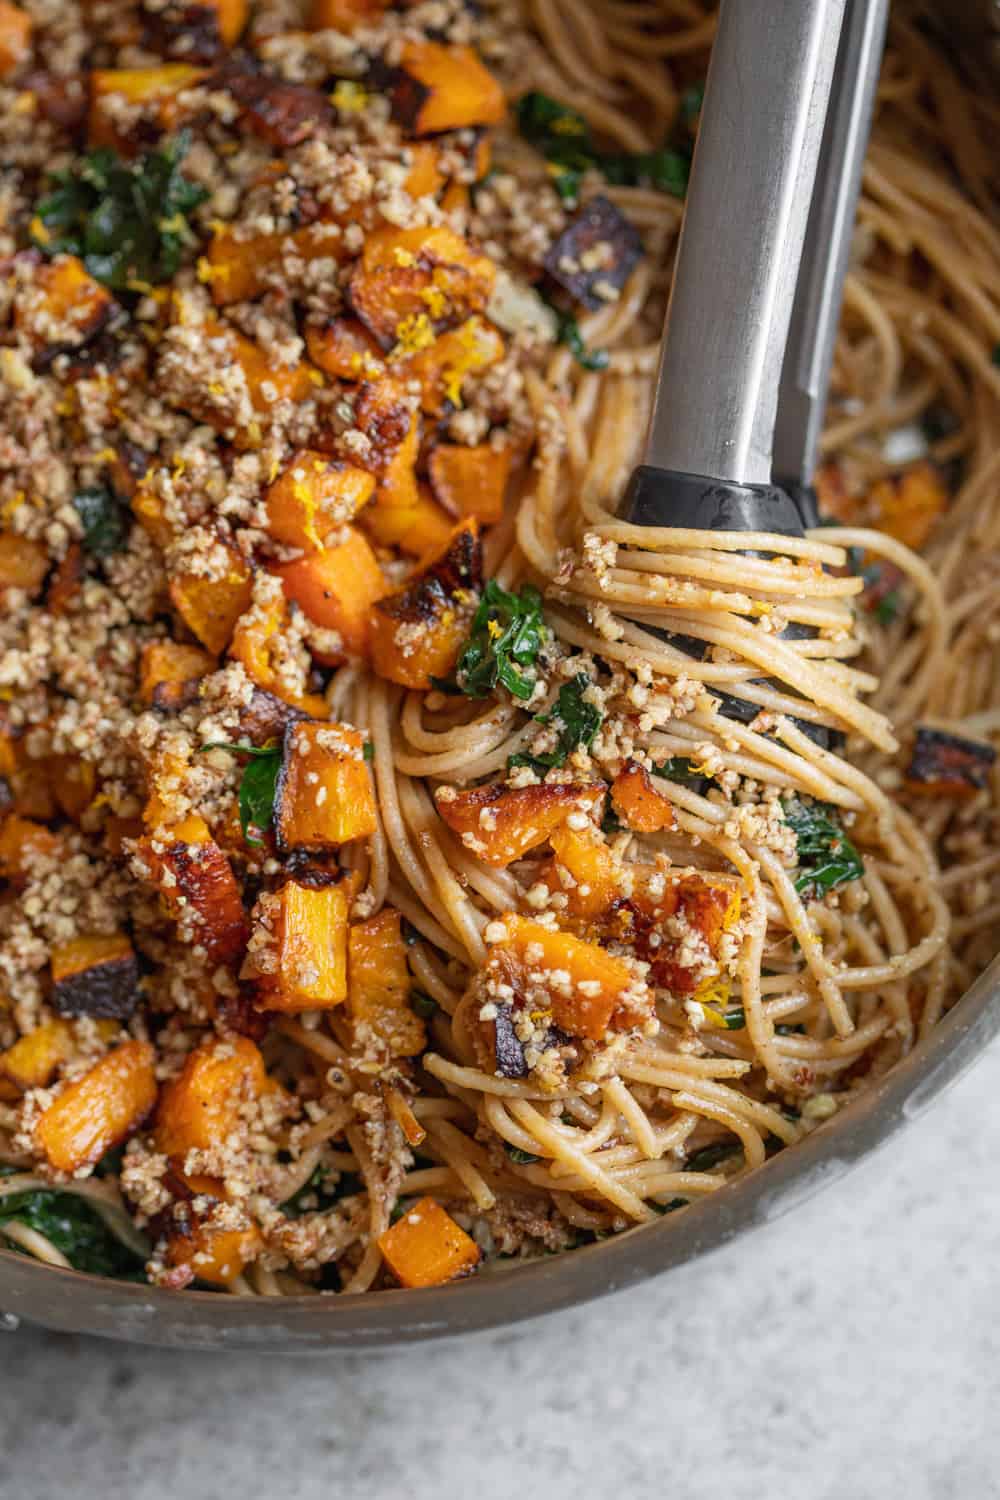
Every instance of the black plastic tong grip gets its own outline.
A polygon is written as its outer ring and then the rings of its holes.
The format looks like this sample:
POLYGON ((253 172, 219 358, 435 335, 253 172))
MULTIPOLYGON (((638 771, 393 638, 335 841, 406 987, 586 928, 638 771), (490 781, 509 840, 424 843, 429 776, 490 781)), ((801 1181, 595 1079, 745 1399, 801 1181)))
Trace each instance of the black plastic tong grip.
POLYGON ((763 532, 792 536, 804 535, 804 518, 791 494, 775 484, 748 485, 641 465, 634 472, 628 485, 620 512, 621 519, 636 525, 712 531, 763 532))

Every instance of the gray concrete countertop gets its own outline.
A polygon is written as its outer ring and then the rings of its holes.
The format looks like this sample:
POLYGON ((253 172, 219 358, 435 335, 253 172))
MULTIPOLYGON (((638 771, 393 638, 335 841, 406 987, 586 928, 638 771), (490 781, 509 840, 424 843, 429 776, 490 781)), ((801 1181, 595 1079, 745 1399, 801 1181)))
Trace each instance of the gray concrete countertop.
POLYGON ((617 1500, 793 1500, 989 1500, 1000 1492, 1000 1208, 996 1164, 1000 1151, 1000 1049, 996 1049, 919 1123, 846 1180, 756 1234, 642 1289, 511 1332, 375 1357, 308 1361, 254 1354, 227 1357, 141 1350, 22 1329, 0 1340, 5 1379, 0 1407, 0 1495, 3 1500, 264 1500, 551 1500, 606 1492, 617 1500))

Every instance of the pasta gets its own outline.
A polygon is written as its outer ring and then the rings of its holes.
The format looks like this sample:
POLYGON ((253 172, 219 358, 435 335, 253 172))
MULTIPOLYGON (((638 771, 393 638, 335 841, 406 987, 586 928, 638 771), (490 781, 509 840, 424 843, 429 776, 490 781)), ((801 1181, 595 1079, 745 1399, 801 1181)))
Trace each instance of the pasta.
MULTIPOLYGON (((507 124, 472 53, 459 77, 426 49, 435 13, 269 2, 255 7, 247 34, 274 97, 200 56, 156 129, 201 131, 183 165, 199 185, 173 266, 117 291, 135 325, 123 332, 101 300, 100 325, 151 349, 158 366, 136 400, 65 338, 33 313, 41 255, 24 247, 38 171, 15 120, 45 97, 35 73, 0 85, 0 114, 14 125, 4 239, 14 270, 0 355, 11 466, 0 482, 8 717, 4 722, 0 1016, 0 1236, 50 1265, 91 1267, 50 1229, 60 1203, 80 1202, 144 1276, 179 1290, 195 1281, 245 1297, 425 1285, 651 1222, 762 1165, 879 1079, 927 1034, 996 953, 1000 900, 996 555, 1000 546, 1000 240, 989 138, 998 116, 927 39, 917 4, 895 6, 845 297, 817 489, 825 523, 804 538, 637 527, 616 514, 645 432, 689 152, 715 16, 701 0, 494 0, 478 23, 448 5, 448 47, 479 46, 517 109, 507 124), (35 438, 19 406, 28 385, 64 405, 77 382, 76 428, 51 408, 70 482, 96 493, 125 451, 148 450, 131 487, 127 563, 109 556, 66 613, 26 573, 33 548, 49 548, 64 582, 95 524, 41 461, 36 520, 22 492, 35 438), (99 645, 129 689, 101 688, 60 632, 118 588, 126 603, 99 645), (421 111, 445 109, 436 185, 413 187, 421 111), (341 226, 302 217, 307 202, 339 206, 331 182, 353 202, 341 226), (296 135, 323 87, 334 114, 296 135), (439 236, 435 276, 418 285, 429 234, 439 236), (387 64, 389 111, 362 59, 387 64), (83 1147, 73 1102, 82 1089, 91 1133, 83 1147), (115 933, 118 948, 55 953, 115 933), (569 238, 592 214, 597 248, 569 238), (492 167, 470 166, 490 126, 492 167), (555 313, 533 287, 545 267, 555 313)), ((184 50, 96 8, 94 68, 181 66, 184 50)), ((100 127, 122 153, 149 100, 117 98, 100 127)), ((51 59, 59 25, 34 4, 36 64, 73 94, 51 59)))

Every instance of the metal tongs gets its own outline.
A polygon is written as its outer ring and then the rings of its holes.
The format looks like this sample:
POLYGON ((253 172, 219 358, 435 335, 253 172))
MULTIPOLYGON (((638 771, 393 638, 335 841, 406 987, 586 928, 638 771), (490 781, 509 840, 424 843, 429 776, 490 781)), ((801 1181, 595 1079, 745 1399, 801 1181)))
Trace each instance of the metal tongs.
POLYGON ((722 0, 718 31, 710 62, 644 460, 630 480, 622 515, 636 524, 799 535, 818 520, 811 490, 858 194, 887 19, 888 0, 722 0))

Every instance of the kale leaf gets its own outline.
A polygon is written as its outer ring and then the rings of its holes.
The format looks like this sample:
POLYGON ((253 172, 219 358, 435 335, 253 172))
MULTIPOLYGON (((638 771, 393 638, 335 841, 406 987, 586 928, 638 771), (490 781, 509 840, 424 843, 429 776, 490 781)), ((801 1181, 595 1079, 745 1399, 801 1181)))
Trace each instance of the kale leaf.
POLYGON ((281 747, 271 746, 260 748, 245 743, 210 742, 200 747, 202 751, 222 749, 234 754, 246 755, 249 759, 243 770, 238 793, 240 822, 245 842, 252 846, 262 846, 262 838, 254 836, 249 830, 254 829, 260 834, 266 833, 272 824, 278 777, 283 763, 281 747))
POLYGON ((652 767, 654 773, 678 784, 687 786, 699 795, 703 795, 715 779, 697 768, 696 763, 687 757, 677 756, 668 759, 652 767))
POLYGON ((73 504, 83 526, 83 547, 96 557, 107 557, 123 549, 127 540, 130 521, 129 513, 114 492, 102 485, 79 490, 73 497, 73 504))
POLYGON ((540 1157, 508 1143, 505 1143, 505 1151, 511 1161, 516 1164, 521 1165, 526 1165, 533 1164, 539 1161, 540 1157))
POLYGON ((89 1204, 76 1195, 47 1189, 33 1189, 0 1198, 0 1222, 19 1222, 45 1236, 69 1261, 75 1269, 99 1276, 145 1280, 139 1257, 118 1241, 89 1204))
POLYGON ((470 632, 457 661, 456 680, 459 687, 470 698, 486 698, 502 685, 514 698, 524 701, 531 697, 537 681, 536 657, 549 636, 543 619, 541 594, 534 586, 527 584, 517 593, 506 592, 492 578, 487 583, 470 627, 470 632))
POLYGON ((297 1218, 308 1212, 322 1212, 334 1206, 340 1199, 354 1194, 361 1190, 362 1185, 360 1177, 353 1173, 341 1173, 335 1182, 331 1180, 329 1169, 319 1164, 304 1184, 288 1199, 280 1205, 282 1213, 291 1218, 297 1218))
POLYGON ((586 347, 577 318, 570 313, 554 308, 557 318, 557 341, 569 348, 577 362, 586 370, 597 371, 607 368, 610 356, 607 351, 601 349, 591 350, 586 347))
POLYGON ((127 162, 110 149, 93 150, 50 178, 51 191, 36 206, 35 240, 46 254, 70 253, 80 257, 92 277, 115 290, 143 290, 169 281, 178 269, 184 249, 196 242, 187 216, 208 196, 205 189, 184 176, 179 167, 190 142, 186 131, 161 149, 147 154, 135 162, 127 162))
MULTIPOLYGON (((646 186, 681 198, 685 196, 689 178, 691 154, 690 145, 683 140, 650 152, 634 153, 604 153, 594 145, 589 124, 581 114, 540 91, 529 91, 515 105, 519 133, 544 156, 551 168, 555 187, 563 201, 576 202, 583 173, 589 168, 596 168, 613 185, 646 186)), ((691 119, 682 115, 682 124, 690 131, 691 119)), ((701 108, 700 96, 695 113, 701 108)))
POLYGON ((537 722, 555 727, 559 736, 555 750, 538 754, 517 754, 508 758, 509 768, 527 765, 538 771, 561 767, 572 752, 580 746, 589 749, 603 721, 603 716, 596 706, 584 698, 584 693, 591 684, 586 674, 580 673, 560 688, 556 701, 547 714, 536 716, 537 722))
POLYGON ((823 893, 864 876, 864 866, 860 855, 845 833, 831 808, 825 804, 789 800, 782 803, 786 821, 796 835, 799 874, 795 881, 795 889, 806 898, 816 899, 823 893))

